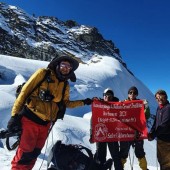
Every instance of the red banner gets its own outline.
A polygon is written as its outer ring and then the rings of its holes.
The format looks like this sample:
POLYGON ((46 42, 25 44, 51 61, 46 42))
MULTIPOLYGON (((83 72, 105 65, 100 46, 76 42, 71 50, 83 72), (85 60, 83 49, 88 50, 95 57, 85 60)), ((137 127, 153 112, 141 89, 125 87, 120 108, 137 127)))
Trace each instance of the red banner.
POLYGON ((140 138, 138 139, 146 139, 148 131, 147 132, 146 121, 144 111, 144 105, 142 100, 138 100, 119 102, 107 102, 96 100, 94 100, 92 106, 92 141, 95 142, 102 142, 123 141, 133 141, 134 139, 136 129, 140 134, 140 138))

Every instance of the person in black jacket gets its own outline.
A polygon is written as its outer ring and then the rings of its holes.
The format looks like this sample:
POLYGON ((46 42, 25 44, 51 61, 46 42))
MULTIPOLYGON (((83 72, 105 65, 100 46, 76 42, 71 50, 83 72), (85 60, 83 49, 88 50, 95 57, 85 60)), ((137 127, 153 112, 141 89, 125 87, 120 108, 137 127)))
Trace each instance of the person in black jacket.
MULTIPOLYGON (((147 161, 145 156, 144 145, 144 140, 136 140, 132 141, 121 141, 120 144, 120 152, 123 168, 127 160, 131 145, 133 147, 135 154, 138 159, 139 165, 141 169, 142 170, 148 170, 147 167, 147 161)), ((138 94, 138 89, 134 86, 133 86, 129 88, 128 93, 128 98, 124 101, 140 100, 137 98, 138 94)), ((145 110, 144 109, 146 119, 148 119, 150 116, 150 110, 146 100, 144 100, 145 110)))
MULTIPOLYGON (((95 157, 96 161, 97 161, 102 164, 104 164, 106 162, 107 150, 107 144, 112 158, 114 162, 114 164, 115 170, 123 170, 123 168, 120 157, 119 148, 119 143, 117 142, 97 142, 96 145, 96 150, 95 157)), ((115 97, 113 92, 112 89, 108 88, 104 90, 103 96, 103 100, 106 101, 110 101, 119 102, 119 99, 116 97, 115 97)))
POLYGON ((155 97, 159 105, 156 112, 156 116, 154 122, 154 123, 148 135, 148 140, 151 141, 155 139, 156 136, 157 138, 157 155, 158 161, 160 165, 160 169, 163 170, 170 170, 170 102, 169 104, 167 93, 163 90, 159 90, 155 93, 155 97))

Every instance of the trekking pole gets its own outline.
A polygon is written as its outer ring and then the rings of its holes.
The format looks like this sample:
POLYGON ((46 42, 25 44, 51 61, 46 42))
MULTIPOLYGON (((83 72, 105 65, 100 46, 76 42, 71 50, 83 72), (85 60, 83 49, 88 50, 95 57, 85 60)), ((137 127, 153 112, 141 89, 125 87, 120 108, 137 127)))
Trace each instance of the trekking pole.
POLYGON ((43 164, 46 152, 48 144, 48 137, 47 140, 45 150, 42 162, 41 163, 39 170, 40 170, 43 164))
POLYGON ((158 170, 158 165, 157 156, 156 158, 156 164, 157 170, 158 170))
POLYGON ((129 158, 130 162, 131 170, 133 170, 134 160, 134 158, 135 148, 133 148, 132 160, 131 158, 130 151, 129 154, 129 158))
POLYGON ((131 170, 133 170, 131 159, 131 156, 129 151, 129 157, 131 170))
MULTIPOLYGON (((45 150, 42 162, 39 169, 40 170, 43 164, 46 152, 48 144, 49 135, 55 123, 56 122, 52 122, 51 120, 51 126, 48 132, 48 133, 47 137, 46 142, 47 140, 45 150)), ((48 168, 48 167, 47 166, 47 168, 48 168)))
POLYGON ((133 151, 132 164, 132 170, 133 170, 134 160, 135 151, 135 147, 134 145, 133 151))
POLYGON ((156 164, 157 170, 158 170, 158 166, 157 153, 157 148, 156 151, 156 164))
POLYGON ((131 158, 130 151, 129 154, 129 158, 130 162, 131 170, 133 170, 134 160, 134 158, 135 148, 133 148, 132 160, 131 158))

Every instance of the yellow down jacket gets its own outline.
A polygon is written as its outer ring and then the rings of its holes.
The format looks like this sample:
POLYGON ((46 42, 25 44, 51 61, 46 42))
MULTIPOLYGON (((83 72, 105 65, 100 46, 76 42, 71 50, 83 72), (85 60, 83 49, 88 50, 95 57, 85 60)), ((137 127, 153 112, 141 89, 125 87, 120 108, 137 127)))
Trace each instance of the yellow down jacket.
MULTIPOLYGON (((64 82, 59 82, 59 81, 56 77, 55 73, 51 70, 50 71, 50 79, 52 80, 49 84, 48 82, 44 80, 38 88, 37 87, 33 93, 32 89, 36 88, 35 87, 44 77, 46 75, 47 69, 38 69, 29 79, 23 87, 20 93, 13 106, 12 111, 12 116, 16 115, 17 114, 21 111, 25 104, 26 104, 29 109, 36 115, 41 119, 45 121, 54 121, 57 115, 58 110, 58 106, 57 103, 61 101, 62 97, 62 91, 64 87, 64 82), (54 97, 52 101, 48 102, 42 101, 39 97, 39 92, 42 88, 42 90, 47 90, 47 88, 54 97), (26 102, 28 97, 29 97, 30 101, 29 103, 26 102), (31 91, 32 93, 30 96, 31 91)), ((84 104, 82 100, 72 101, 69 100, 70 88, 69 84, 67 84, 66 89, 64 94, 64 98, 63 100, 68 108, 72 108, 80 106, 84 106, 84 104)))

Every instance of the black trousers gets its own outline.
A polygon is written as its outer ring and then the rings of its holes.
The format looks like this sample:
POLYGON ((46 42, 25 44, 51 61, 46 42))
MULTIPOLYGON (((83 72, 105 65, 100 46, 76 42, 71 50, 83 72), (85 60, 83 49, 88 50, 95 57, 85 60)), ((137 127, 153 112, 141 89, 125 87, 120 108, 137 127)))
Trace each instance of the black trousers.
POLYGON ((121 158, 126 159, 128 156, 129 151, 131 146, 134 147, 135 154, 137 158, 143 158, 145 155, 144 148, 143 144, 144 146, 144 141, 142 140, 138 140, 140 141, 135 141, 123 142, 125 141, 120 142, 120 154, 121 158))
POLYGON ((107 144, 112 158, 114 162, 114 164, 115 170, 123 170, 123 167, 121 161, 119 149, 119 143, 117 142, 99 142, 97 143, 96 144, 96 152, 95 156, 96 160, 100 162, 102 164, 104 164, 106 162, 107 150, 107 144))

